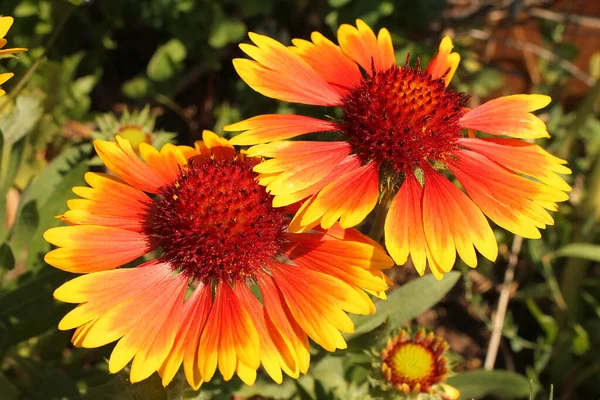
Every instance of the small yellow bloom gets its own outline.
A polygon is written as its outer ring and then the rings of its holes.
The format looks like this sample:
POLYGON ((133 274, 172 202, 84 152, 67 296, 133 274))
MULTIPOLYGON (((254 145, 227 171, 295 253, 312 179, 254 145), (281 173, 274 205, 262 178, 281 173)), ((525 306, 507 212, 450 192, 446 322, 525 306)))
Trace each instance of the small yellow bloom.
POLYGON ((386 347, 381 353, 381 371, 385 379, 392 387, 408 396, 413 395, 428 394, 443 400, 455 400, 459 398, 460 393, 454 388, 444 383, 449 371, 447 359, 444 354, 448 347, 448 342, 432 333, 426 334, 425 329, 420 329, 411 337, 406 330, 401 331, 399 335, 389 339, 386 347))

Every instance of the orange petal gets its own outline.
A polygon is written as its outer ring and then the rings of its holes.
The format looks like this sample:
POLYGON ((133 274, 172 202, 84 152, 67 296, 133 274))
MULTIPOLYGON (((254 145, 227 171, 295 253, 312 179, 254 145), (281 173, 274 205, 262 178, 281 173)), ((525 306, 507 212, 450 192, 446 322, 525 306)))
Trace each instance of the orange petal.
POLYGON ((89 172, 85 174, 85 179, 93 187, 74 187, 73 191, 85 199, 68 200, 67 204, 70 210, 61 217, 65 222, 76 225, 100 225, 141 232, 144 226, 145 217, 151 200, 145 193, 126 184, 114 176, 89 172))
POLYGON ((556 173, 566 174, 570 174, 571 170, 564 165, 567 162, 553 156, 537 145, 520 140, 504 138, 474 139, 469 139, 465 138, 458 141, 458 143, 484 156, 500 165, 519 173, 531 176, 552 187, 565 191, 570 191, 571 187, 556 173))
POLYGON ((300 224, 306 226, 320 219, 322 228, 329 228, 339 220, 341 227, 346 228, 354 226, 363 221, 364 219, 375 206, 377 202, 379 193, 379 173, 377 165, 371 162, 341 176, 321 190, 314 201, 306 210, 300 224))
MULTIPOLYGON (((323 179, 308 187, 299 191, 284 195, 276 195, 273 200, 273 206, 278 207, 287 206, 307 198, 314 195, 341 176, 360 167, 360 161, 354 154, 346 157, 327 175, 323 179)), ((302 214, 296 214, 293 221, 290 224, 290 231, 294 232, 298 229, 302 230, 302 226, 298 224, 302 218, 302 214)), ((273 176, 267 180, 261 179, 258 184, 267 185, 277 176, 273 176)), ((260 174, 261 178, 270 175, 268 174, 260 174)))
POLYGON ((355 232, 353 233, 344 234, 342 238, 332 236, 330 232, 335 229, 331 228, 325 234, 317 233, 289 234, 285 237, 290 243, 283 247, 287 255, 293 258, 292 261, 298 257, 305 256, 309 256, 313 259, 318 259, 325 261, 329 260, 333 263, 340 266, 348 265, 357 267, 368 270, 375 269, 379 270, 391 268, 394 264, 379 244, 364 240, 356 235, 361 233, 352 228, 344 230, 346 232, 355 232))
POLYGON ((496 260, 498 248, 495 237, 484 215, 467 196, 440 174, 430 167, 425 171, 425 184, 423 196, 423 223, 425 235, 432 257, 444 272, 450 271, 455 263, 456 251, 467 265, 473 267, 477 266, 477 258, 473 246, 483 255, 492 261, 496 260))
POLYGON ((55 297, 60 300, 72 302, 84 302, 65 316, 59 325, 60 330, 79 326, 72 340, 77 346, 88 347, 98 347, 122 338, 120 343, 116 346, 111 357, 109 368, 113 373, 121 369, 135 356, 131 380, 140 380, 156 371, 166 356, 173 342, 176 328, 179 324, 181 306, 187 285, 187 278, 179 275, 173 275, 170 267, 165 264, 149 263, 137 268, 106 271, 85 275, 67 282, 55 291, 55 297))
POLYGON ((513 173, 490 160, 484 156, 475 152, 466 150, 458 150, 453 153, 457 160, 448 159, 447 164, 470 196, 480 209, 497 224, 514 233, 529 238, 537 238, 541 236, 537 228, 541 228, 553 223, 552 218, 544 208, 568 199, 568 195, 558 189, 552 188, 541 183, 530 180, 513 173))
POLYGON ((216 159, 232 159, 236 156, 236 151, 230 142, 226 139, 209 130, 203 130, 203 141, 206 146, 216 159))
POLYGON ((282 370, 292 377, 297 378, 299 374, 297 363, 294 356, 286 346, 278 347, 275 342, 280 343, 282 339, 279 333, 268 328, 264 309, 262 305, 250 290, 246 284, 240 283, 235 286, 234 290, 240 300, 245 306, 252 318, 260 338, 260 354, 261 362, 266 371, 275 382, 281 383, 283 379, 282 370), (271 336, 275 336, 275 341, 271 336))
POLYGON ((110 227, 91 225, 81 225, 77 226, 67 226, 52 228, 43 233, 44 239, 50 243, 60 247, 47 253, 44 259, 47 263, 55 267, 69 272, 84 273, 113 269, 134 260, 150 251, 146 236, 136 232, 110 227))
POLYGON ((170 181, 166 181, 159 175, 155 173, 151 167, 140 159, 133 150, 129 142, 117 135, 116 138, 116 143, 107 141, 97 140, 93 142, 97 153, 107 167, 130 185, 140 190, 151 193, 158 193, 159 188, 164 185, 170 183, 170 181))
POLYGON ((252 145, 290 138, 308 133, 324 131, 332 131, 337 129, 333 122, 298 115, 288 114, 268 114, 261 115, 223 127, 223 131, 246 131, 233 137, 229 142, 234 145, 252 145))
POLYGON ((239 47, 257 62, 245 59, 233 59, 234 67, 242 79, 252 88, 265 96, 285 101, 314 105, 329 106, 339 105, 341 101, 341 96, 323 77, 298 55, 277 41, 268 37, 254 33, 249 33, 249 37, 256 45, 243 44, 239 47))
POLYGON ((481 131, 489 134, 509 136, 516 138, 531 139, 545 137, 549 137, 544 122, 530 112, 543 108, 548 105, 552 99, 548 96, 535 94, 531 95, 516 95, 506 96, 491 100, 469 111, 461 117, 459 122, 461 127, 481 131))
POLYGON ((417 179, 413 174, 407 174, 405 179, 400 189, 392 201, 385 222, 385 241, 386 247, 397 265, 402 265, 407 262, 409 254, 416 269, 420 275, 424 275, 426 264, 426 253, 427 245, 423 225, 422 207, 423 189, 417 179))
POLYGON ((147 378, 159 369, 169 354, 181 323, 184 296, 187 288, 187 278, 180 276, 172 279, 171 284, 156 294, 156 300, 144 310, 144 314, 138 321, 134 329, 130 331, 117 343, 109 359, 109 372, 114 373, 122 369, 129 361, 130 357, 134 357, 130 371, 130 381, 134 383, 139 382, 147 378))
POLYGON ((434 57, 427 67, 426 72, 430 74, 434 80, 443 78, 446 86, 448 86, 460 62, 460 56, 457 52, 452 52, 453 44, 451 39, 447 36, 445 36, 440 43, 438 52, 434 57))
POLYGON ((384 71, 395 65, 395 59, 394 52, 389 33, 386 29, 381 29, 377 38, 369 26, 361 20, 357 18, 356 23, 357 27, 347 24, 341 25, 338 30, 338 41, 343 52, 359 64, 367 74, 371 75, 373 68, 377 71, 384 71))
POLYGON ((337 348, 346 348, 346 344, 339 331, 351 333, 354 329, 353 323, 344 311, 350 309, 354 311, 370 310, 369 305, 364 303, 364 299, 357 298, 351 286, 337 279, 321 273, 303 268, 284 264, 274 261, 269 265, 274 280, 295 320, 314 341, 329 351, 333 351, 337 348))
MULTIPOLYGON (((169 143, 163 146, 160 150, 160 152, 152 146, 146 143, 140 143, 139 147, 139 151, 142 157, 153 171, 159 176, 162 182, 172 182, 177 179, 178 176, 182 167, 187 165, 187 159, 181 149, 182 146, 176 146, 169 143)), ((193 151, 195 150, 189 147, 186 152, 193 151)))
POLYGON ((290 376, 296 377, 299 372, 304 373, 308 371, 310 360, 310 356, 308 338, 306 334, 295 320, 285 302, 271 275, 264 273, 257 274, 257 280, 263 300, 265 321, 266 325, 271 337, 291 372, 290 376))
POLYGON ((372 303, 363 290, 376 293, 385 292, 388 287, 387 280, 381 269, 381 263, 384 268, 389 268, 393 263, 385 254, 378 251, 373 252, 373 247, 363 243, 334 240, 318 240, 325 235, 307 234, 288 235, 292 242, 284 249, 284 253, 297 266, 320 272, 341 280, 353 287, 356 296, 362 298, 361 302, 366 306, 352 311, 358 313, 367 313, 374 312, 374 308, 371 309, 372 303), (383 257, 382 261, 373 260, 372 257, 383 257), (371 254, 364 255, 365 250, 370 251, 371 254))
POLYGON ((253 171, 268 174, 279 172, 279 175, 269 182, 266 188, 271 195, 286 195, 300 191, 321 181, 350 153, 351 149, 346 142, 332 142, 328 143, 295 141, 284 141, 254 146, 248 150, 248 156, 259 156, 273 158, 256 165, 253 171))
POLYGON ((299 55, 335 89, 341 96, 345 96, 349 90, 359 84, 363 80, 362 75, 358 66, 353 60, 345 55, 340 48, 328 39, 318 32, 311 33, 311 41, 300 39, 292 39, 294 45, 290 49, 299 55))
POLYGON ((158 372, 161 375, 163 386, 167 386, 174 377, 183 361, 185 374, 187 381, 194 390, 198 390, 204 380, 199 370, 199 355, 198 350, 200 338, 211 308, 212 299, 211 286, 202 284, 197 287, 189 298, 185 301, 182 320, 171 350, 158 372))
POLYGON ((199 370, 206 382, 211 379, 218 365, 220 371, 226 381, 232 377, 236 369, 238 360, 250 368, 258 369, 260 362, 260 346, 258 332, 248 312, 228 284, 221 282, 217 289, 215 300, 202 335, 199 346, 199 370))

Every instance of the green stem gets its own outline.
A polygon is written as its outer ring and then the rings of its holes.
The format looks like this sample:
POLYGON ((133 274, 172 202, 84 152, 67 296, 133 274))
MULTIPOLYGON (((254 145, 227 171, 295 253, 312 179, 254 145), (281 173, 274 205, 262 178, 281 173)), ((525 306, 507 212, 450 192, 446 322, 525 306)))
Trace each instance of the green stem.
POLYGON ((369 235, 372 239, 379 243, 384 233, 385 221, 387 215, 389 204, 388 200, 382 199, 377 205, 374 219, 373 224, 370 230, 369 235))

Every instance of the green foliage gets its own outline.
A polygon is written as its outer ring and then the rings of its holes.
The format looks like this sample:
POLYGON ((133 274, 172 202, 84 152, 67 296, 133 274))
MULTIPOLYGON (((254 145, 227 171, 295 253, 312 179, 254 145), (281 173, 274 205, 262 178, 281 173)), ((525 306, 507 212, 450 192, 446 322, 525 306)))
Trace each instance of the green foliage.
POLYGON ((470 399, 468 398, 480 399, 487 395, 493 395, 498 398, 503 399, 507 399, 524 398, 529 395, 530 382, 521 375, 505 371, 488 371, 480 370, 478 371, 466 372, 449 379, 448 383, 458 389, 461 393, 461 398, 470 399))

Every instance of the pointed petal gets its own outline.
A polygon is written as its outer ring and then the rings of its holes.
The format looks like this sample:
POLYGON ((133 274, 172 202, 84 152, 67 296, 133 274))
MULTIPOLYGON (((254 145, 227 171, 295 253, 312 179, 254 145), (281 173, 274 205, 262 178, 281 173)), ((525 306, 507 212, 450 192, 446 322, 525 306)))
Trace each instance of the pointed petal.
POLYGON ((92 225, 81 225, 79 226, 66 226, 48 229, 44 234, 44 239, 50 243, 60 247, 47 253, 44 259, 47 263, 55 267, 69 272, 86 273, 116 268, 129 262, 151 251, 146 236, 136 232, 116 228, 92 225))
POLYGON ((5 83, 6 82, 15 75, 12 73, 1 73, 0 76, 0 85, 5 83))
POLYGON ((73 191, 85 199, 68 200, 67 204, 70 210, 64 213, 61 218, 65 222, 75 225, 100 225, 141 232, 144 227, 145 219, 151 199, 145 193, 126 184, 114 176, 89 172, 85 174, 85 179, 93 187, 74 187, 73 191))
POLYGON ((525 139, 531 139, 545 137, 549 137, 544 122, 530 112, 543 108, 548 105, 551 100, 549 96, 533 94, 534 95, 516 95, 506 96, 491 100, 470 111, 463 115, 459 121, 460 125, 464 128, 476 130, 495 135, 501 135, 525 139))
POLYGON ((273 341, 272 334, 277 342, 282 340, 280 333, 268 329, 265 313, 262 305, 250 290, 246 284, 237 284, 234 289, 240 301, 244 304, 250 315, 257 329, 260 339, 260 353, 261 363, 270 377, 277 383, 281 383, 283 379, 282 368, 290 375, 298 377, 298 370, 294 356, 290 354, 287 347, 282 348, 283 357, 274 340, 273 341), (288 363, 291 363, 291 368, 288 367, 288 363))
POLYGON ((240 45, 241 49, 256 61, 244 59, 233 59, 234 67, 242 79, 255 90, 265 96, 285 101, 314 105, 329 106, 339 105, 341 101, 341 95, 330 85, 305 61, 298 55, 277 41, 266 36, 250 33, 250 38, 256 46, 245 44, 240 45))
POLYGON ((497 256, 497 242, 492 230, 483 214, 468 197, 439 173, 429 167, 425 172, 425 183, 423 199, 423 223, 425 236, 432 256, 443 271, 447 272, 452 269, 457 252, 463 261, 468 265, 474 268, 477 264, 477 260, 473 245, 487 258, 494 261, 497 256))
POLYGON ((268 114, 257 116, 234 124, 228 125, 223 128, 224 131, 246 131, 233 137, 229 142, 234 145, 252 145, 290 138, 308 133, 326 131, 332 131, 337 129, 333 122, 298 115, 288 114, 268 114))
MULTIPOLYGON (((360 162, 355 155, 350 155, 346 157, 322 179, 314 184, 296 192, 284 195, 276 195, 273 200, 273 207, 280 207, 289 205, 305 199, 310 196, 314 195, 320 191, 341 176, 360 167, 360 162)), ((294 233, 296 228, 302 228, 298 225, 303 215, 297 213, 290 225, 289 230, 294 233)), ((268 185, 276 177, 274 177, 269 180, 262 180, 258 183, 262 185, 268 185)), ((261 174, 262 177, 269 174, 261 174)))
POLYGON ((361 243, 336 240, 320 240, 319 235, 313 234, 297 234, 289 235, 290 239, 295 238, 284 250, 284 254, 297 266, 323 273, 343 281, 353 287, 357 300, 357 307, 352 312, 362 314, 374 312, 373 304, 363 290, 378 293, 388 290, 387 280, 374 257, 383 257, 384 268, 390 268, 393 262, 385 254, 374 250, 371 246, 361 243), (365 254, 363 247, 369 248, 371 254, 365 254))
POLYGON ((341 48, 344 53, 358 63, 368 75, 371 75, 373 67, 377 71, 384 71, 392 67, 395 63, 394 52, 388 30, 381 30, 377 39, 371 28, 365 23, 359 19, 356 22, 357 27, 347 24, 341 25, 338 30, 338 39, 341 48))
POLYGON ((318 142, 285 141, 255 146, 248 150, 248 156, 259 156, 273 158, 257 164, 253 171, 268 174, 279 172, 277 176, 269 182, 266 188, 271 195, 288 195, 300 191, 320 182, 347 157, 351 150, 349 145, 345 142, 332 142, 326 143, 318 142))
POLYGON ((182 320, 179 328, 172 348, 158 372, 161 375, 163 386, 167 386, 174 377, 183 360, 185 375, 188 382, 196 391, 204 381, 198 367, 198 348, 201 335, 210 311, 212 300, 211 288, 210 285, 199 285, 185 302, 183 312, 182 320))
POLYGON ((229 160, 234 158, 236 154, 235 150, 231 143, 226 139, 209 130, 203 130, 203 142, 211 152, 217 160, 221 159, 225 159, 229 160))
POLYGON ((329 228, 339 220, 341 227, 346 228, 354 226, 363 221, 364 219, 375 206, 377 202, 379 193, 379 173, 377 165, 371 162, 341 176, 320 191, 313 203, 307 209, 301 221, 302 225, 306 226, 320 219, 322 228, 329 228))
MULTIPOLYGON (((146 143, 140 143, 139 150, 142 157, 148 165, 160 178, 162 182, 170 183, 177 179, 182 167, 187 165, 187 158, 182 151, 181 146, 176 146, 169 143, 163 146, 159 151, 152 146, 146 143)), ((195 151, 191 148, 186 148, 190 151, 195 151)))
POLYGON ((248 312, 232 290, 228 283, 220 283, 217 289, 216 297, 201 338, 198 352, 200 361, 199 368, 203 377, 207 382, 212 377, 218 364, 218 367, 225 381, 231 379, 236 369, 238 360, 251 368, 257 369, 260 363, 260 347, 258 334, 248 312))
POLYGON ((277 346, 287 365, 292 373, 286 372, 293 377, 297 377, 299 372, 304 373, 308 371, 310 360, 310 356, 308 339, 306 334, 294 319, 287 305, 272 276, 265 273, 261 273, 257 275, 257 280, 263 300, 265 312, 265 320, 268 328, 271 333, 271 337, 277 346))
POLYGON ((345 348, 346 344, 339 331, 352 332, 354 328, 353 323, 344 311, 350 309, 356 311, 364 307, 356 297, 355 293, 349 285, 337 279, 321 273, 303 268, 291 266, 274 261, 269 265, 274 280, 295 320, 314 341, 329 351, 333 351, 337 348, 345 348))
POLYGON ((525 178, 511 172, 478 153, 466 150, 457 150, 453 154, 457 159, 447 159, 449 167, 478 207, 492 220, 500 226, 516 234, 529 238, 539 238, 540 234, 537 228, 542 228, 554 222, 544 207, 551 207, 557 202, 568 200, 568 195, 562 191, 525 178))
POLYGON ((446 86, 448 86, 460 62, 460 56, 457 52, 452 52, 453 44, 451 39, 447 36, 445 36, 440 43, 438 52, 434 57, 427 67, 426 72, 430 74, 433 79, 438 79, 443 78, 446 86))
POLYGON ((140 159, 133 150, 129 142, 117 135, 116 142, 112 142, 99 140, 94 141, 94 145, 97 153, 107 167, 127 183, 140 190, 150 193, 158 193, 159 188, 164 185, 170 183, 154 172, 151 167, 140 159))
POLYGON ((318 32, 311 33, 311 41, 300 39, 292 39, 294 46, 289 48, 300 56, 334 88, 342 96, 346 95, 350 89, 359 84, 362 80, 362 75, 356 63, 342 52, 340 48, 328 39, 318 32))
POLYGON ((8 32, 10 28, 14 22, 14 18, 10 16, 0 16, 0 38, 4 38, 8 32))
POLYGON ((564 165, 567 162, 553 156, 537 145, 520 140, 505 138, 474 139, 468 138, 458 140, 458 143, 484 156, 502 166, 519 173, 531 176, 552 187, 565 191, 570 191, 571 187, 556 173, 566 174, 570 174, 571 170, 564 165))
POLYGON ((409 254, 416 269, 420 275, 424 275, 426 264, 426 253, 427 245, 423 226, 422 205, 423 189, 413 173, 406 176, 406 177, 400 189, 394 198, 388 211, 385 223, 385 241, 386 247, 396 264, 403 265, 407 261, 409 254))

